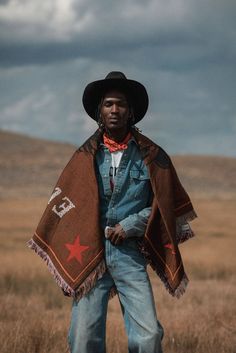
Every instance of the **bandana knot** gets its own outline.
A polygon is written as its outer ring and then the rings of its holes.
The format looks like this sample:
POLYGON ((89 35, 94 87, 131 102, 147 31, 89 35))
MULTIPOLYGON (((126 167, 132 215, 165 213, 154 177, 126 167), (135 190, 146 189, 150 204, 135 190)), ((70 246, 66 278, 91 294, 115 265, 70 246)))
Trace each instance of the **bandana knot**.
POLYGON ((130 132, 129 132, 123 141, 119 142, 119 143, 111 139, 105 134, 103 136, 104 143, 107 148, 109 149, 110 153, 121 150, 123 150, 127 149, 128 145, 128 141, 130 140, 132 136, 130 132))

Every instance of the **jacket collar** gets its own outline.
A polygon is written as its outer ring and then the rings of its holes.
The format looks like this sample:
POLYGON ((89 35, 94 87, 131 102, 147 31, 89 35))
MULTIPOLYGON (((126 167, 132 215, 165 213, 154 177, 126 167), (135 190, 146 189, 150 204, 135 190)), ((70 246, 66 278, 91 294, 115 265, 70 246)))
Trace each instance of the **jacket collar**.
MULTIPOLYGON (((158 152, 158 147, 155 143, 135 129, 136 128, 132 128, 131 132, 133 136, 134 140, 138 146, 140 150, 142 158, 144 159, 145 164, 148 164, 152 162, 155 158, 158 152)), ((103 143, 103 139, 102 138, 103 134, 98 128, 93 135, 78 149, 81 152, 85 152, 90 153, 95 156, 96 153, 99 148, 103 143)))

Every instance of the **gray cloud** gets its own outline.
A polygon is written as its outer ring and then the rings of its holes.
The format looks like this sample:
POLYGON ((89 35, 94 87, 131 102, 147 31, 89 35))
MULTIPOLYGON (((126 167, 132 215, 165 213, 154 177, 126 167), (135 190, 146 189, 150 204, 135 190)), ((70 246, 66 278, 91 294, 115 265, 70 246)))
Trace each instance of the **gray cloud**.
POLYGON ((21 2, 10 2, 0 8, 1 34, 2 41, 0 62, 2 65, 45 64, 55 61, 61 61, 84 57, 95 57, 112 60, 120 53, 119 58, 126 58, 126 55, 131 56, 134 50, 139 56, 141 51, 151 58, 158 58, 158 60, 149 60, 153 65, 168 69, 170 65, 175 69, 182 65, 191 67, 203 62, 211 62, 216 63, 225 60, 233 62, 236 53, 235 44, 232 46, 236 28, 232 13, 236 8, 235 2, 228 0, 223 2, 215 0, 201 1, 186 1, 180 0, 164 2, 160 1, 148 1, 144 2, 130 1, 127 6, 127 1, 112 4, 108 1, 67 1, 65 6, 60 0, 48 0, 48 6, 40 6, 39 0, 27 1, 23 10, 21 2), (172 59, 175 54, 175 60, 172 59))
POLYGON ((235 121, 236 109, 235 97, 236 85, 235 69, 236 55, 236 28, 234 16, 236 5, 235 0, 210 0, 130 1, 111 2, 107 0, 96 2, 89 0, 74 1, 48 0, 47 3, 39 0, 25 0, 23 9, 21 0, 0 2, 0 91, 0 127, 46 137, 79 143, 94 130, 95 125, 84 113, 81 102, 84 86, 89 82, 103 77, 111 70, 122 70, 131 78, 137 79, 144 83, 150 95, 150 107, 146 118, 140 125, 149 135, 172 152, 219 153, 236 155, 236 143, 233 138, 236 131, 235 121), (220 143, 221 135, 224 143, 220 143))

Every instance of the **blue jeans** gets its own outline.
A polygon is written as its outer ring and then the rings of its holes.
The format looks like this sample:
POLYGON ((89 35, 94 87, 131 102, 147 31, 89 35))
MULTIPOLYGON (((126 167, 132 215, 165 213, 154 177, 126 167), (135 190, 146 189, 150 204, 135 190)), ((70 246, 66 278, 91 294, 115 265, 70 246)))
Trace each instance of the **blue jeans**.
POLYGON ((71 324, 69 332, 69 342, 72 353, 106 353, 105 343, 107 310, 109 295, 111 288, 115 286, 117 290, 124 318, 126 331, 128 336, 128 349, 129 353, 162 353, 161 344, 161 340, 163 336, 163 329, 157 319, 153 295, 149 278, 146 269, 146 261, 140 253, 135 239, 126 239, 122 245, 113 246, 108 239, 105 242, 105 254, 107 267, 107 271, 92 290, 78 302, 73 300, 71 324))

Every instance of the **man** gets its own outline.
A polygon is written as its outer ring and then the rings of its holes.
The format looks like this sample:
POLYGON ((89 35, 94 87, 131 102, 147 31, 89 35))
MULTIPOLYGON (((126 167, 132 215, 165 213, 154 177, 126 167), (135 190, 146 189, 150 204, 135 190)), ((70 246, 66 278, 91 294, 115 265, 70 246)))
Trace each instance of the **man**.
POLYGON ((105 329, 108 299, 117 293, 122 308, 128 340, 129 353, 162 353, 161 340, 163 336, 163 330, 157 318, 152 290, 146 269, 147 263, 151 265, 172 295, 178 297, 183 293, 188 281, 177 244, 193 236, 188 222, 196 216, 189 198, 180 183, 169 157, 160 147, 144 136, 133 126, 144 117, 148 107, 148 97, 145 87, 137 81, 128 80, 122 72, 110 72, 105 79, 90 83, 85 89, 83 97, 83 105, 89 116, 98 122, 99 128, 75 153, 60 177, 37 229, 28 245, 47 261, 50 270, 65 294, 74 297, 69 338, 71 353, 105 353, 105 329))

